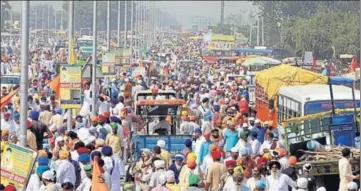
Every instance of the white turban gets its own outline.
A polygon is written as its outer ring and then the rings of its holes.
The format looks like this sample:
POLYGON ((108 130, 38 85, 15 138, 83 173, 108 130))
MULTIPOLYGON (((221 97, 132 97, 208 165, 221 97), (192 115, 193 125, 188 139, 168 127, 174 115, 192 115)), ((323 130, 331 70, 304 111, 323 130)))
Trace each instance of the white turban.
POLYGON ((164 149, 164 148, 166 144, 167 143, 163 140, 158 140, 157 142, 157 146, 158 146, 163 149, 164 149))
POLYGON ((156 160, 155 162, 154 160, 154 165, 156 169, 165 168, 165 164, 164 160, 156 160))
POLYGON ((166 184, 167 180, 166 176, 167 175, 163 174, 159 176, 158 179, 158 184, 162 185, 166 184))
POLYGON ((231 147, 231 152, 234 152, 235 153, 240 151, 235 147, 233 147, 232 149, 231 147))
POLYGON ((357 183, 353 182, 349 182, 347 186, 348 190, 357 190, 358 188, 358 187, 357 183))
POLYGON ((175 175, 173 171, 169 170, 168 170, 165 175, 166 175, 167 179, 167 182, 170 183, 174 183, 175 181, 175 175))
POLYGON ((325 187, 320 187, 315 191, 326 191, 325 187))

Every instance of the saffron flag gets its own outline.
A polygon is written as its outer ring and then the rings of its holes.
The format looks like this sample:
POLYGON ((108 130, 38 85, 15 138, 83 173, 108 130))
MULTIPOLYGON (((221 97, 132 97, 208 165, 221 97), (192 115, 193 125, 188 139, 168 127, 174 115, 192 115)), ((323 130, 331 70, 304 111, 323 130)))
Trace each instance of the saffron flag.
POLYGON ((54 91, 57 98, 59 97, 60 91, 60 75, 57 75, 56 77, 51 80, 48 84, 49 87, 54 91))
POLYGON ((71 48, 70 53, 69 57, 70 55, 70 63, 68 64, 76 64, 76 56, 74 46, 74 42, 75 41, 71 40, 71 47, 70 45, 71 48))
POLYGON ((93 163, 92 174, 92 185, 91 190, 94 191, 109 191, 109 189, 105 183, 105 182, 102 176, 102 170, 100 166, 99 168, 98 159, 99 161, 98 156, 95 156, 93 163))
POLYGON ((12 97, 17 94, 20 89, 21 88, 16 88, 18 89, 14 90, 7 95, 1 98, 0 104, 1 102, 1 106, 0 108, 3 109, 12 98, 12 97))

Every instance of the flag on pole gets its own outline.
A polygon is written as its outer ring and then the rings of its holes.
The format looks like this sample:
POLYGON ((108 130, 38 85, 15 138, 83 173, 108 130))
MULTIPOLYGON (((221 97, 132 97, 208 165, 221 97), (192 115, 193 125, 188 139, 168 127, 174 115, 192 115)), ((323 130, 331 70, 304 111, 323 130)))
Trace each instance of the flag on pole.
POLYGON ((98 161, 99 160, 98 156, 95 156, 93 163, 92 174, 92 186, 91 190, 94 191, 109 191, 109 190, 103 178, 102 173, 103 175, 102 171, 105 171, 99 166, 98 161))
POLYGON ((71 48, 70 53, 69 57, 70 55, 70 63, 68 64, 76 64, 76 58, 74 46, 74 41, 72 40, 69 42, 71 43, 70 46, 71 48))

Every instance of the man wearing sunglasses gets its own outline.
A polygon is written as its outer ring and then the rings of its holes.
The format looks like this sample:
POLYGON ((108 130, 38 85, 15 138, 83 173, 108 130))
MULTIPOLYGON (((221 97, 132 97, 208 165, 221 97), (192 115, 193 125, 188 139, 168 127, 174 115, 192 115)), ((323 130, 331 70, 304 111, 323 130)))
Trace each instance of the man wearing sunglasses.
POLYGON ((281 173, 280 171, 281 167, 281 164, 277 161, 273 160, 275 161, 270 161, 269 166, 269 167, 271 170, 271 175, 267 177, 267 179, 269 186, 269 191, 288 191, 288 186, 293 187, 291 188, 296 188, 296 186, 294 182, 291 178, 286 175, 281 173))

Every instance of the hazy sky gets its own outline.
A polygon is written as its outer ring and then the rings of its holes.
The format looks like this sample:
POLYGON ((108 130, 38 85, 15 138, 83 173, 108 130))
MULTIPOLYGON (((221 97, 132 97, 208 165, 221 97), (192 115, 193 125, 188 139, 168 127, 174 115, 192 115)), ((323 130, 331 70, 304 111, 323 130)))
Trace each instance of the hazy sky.
MULTIPOLYGON (((156 6, 162 10, 168 12, 177 19, 178 23, 184 25, 191 26, 193 18, 198 17, 205 17, 205 18, 213 21, 213 23, 218 23, 220 18, 220 5, 221 5, 220 1, 156 1, 156 6)), ((244 11, 254 10, 255 9, 252 5, 252 2, 248 1, 225 1, 225 16, 233 14, 240 14, 241 10, 244 11)), ((20 11, 21 5, 21 1, 10 1, 10 3, 16 11, 20 11)), ((62 1, 51 1, 52 6, 57 10, 61 9, 62 1)), ((32 1, 31 4, 41 4, 43 1, 32 1)), ((99 1, 99 3, 106 3, 106 1, 99 1)), ((249 15, 246 11, 245 15, 249 15)), ((47 3, 51 4, 49 2, 44 2, 47 3)))

